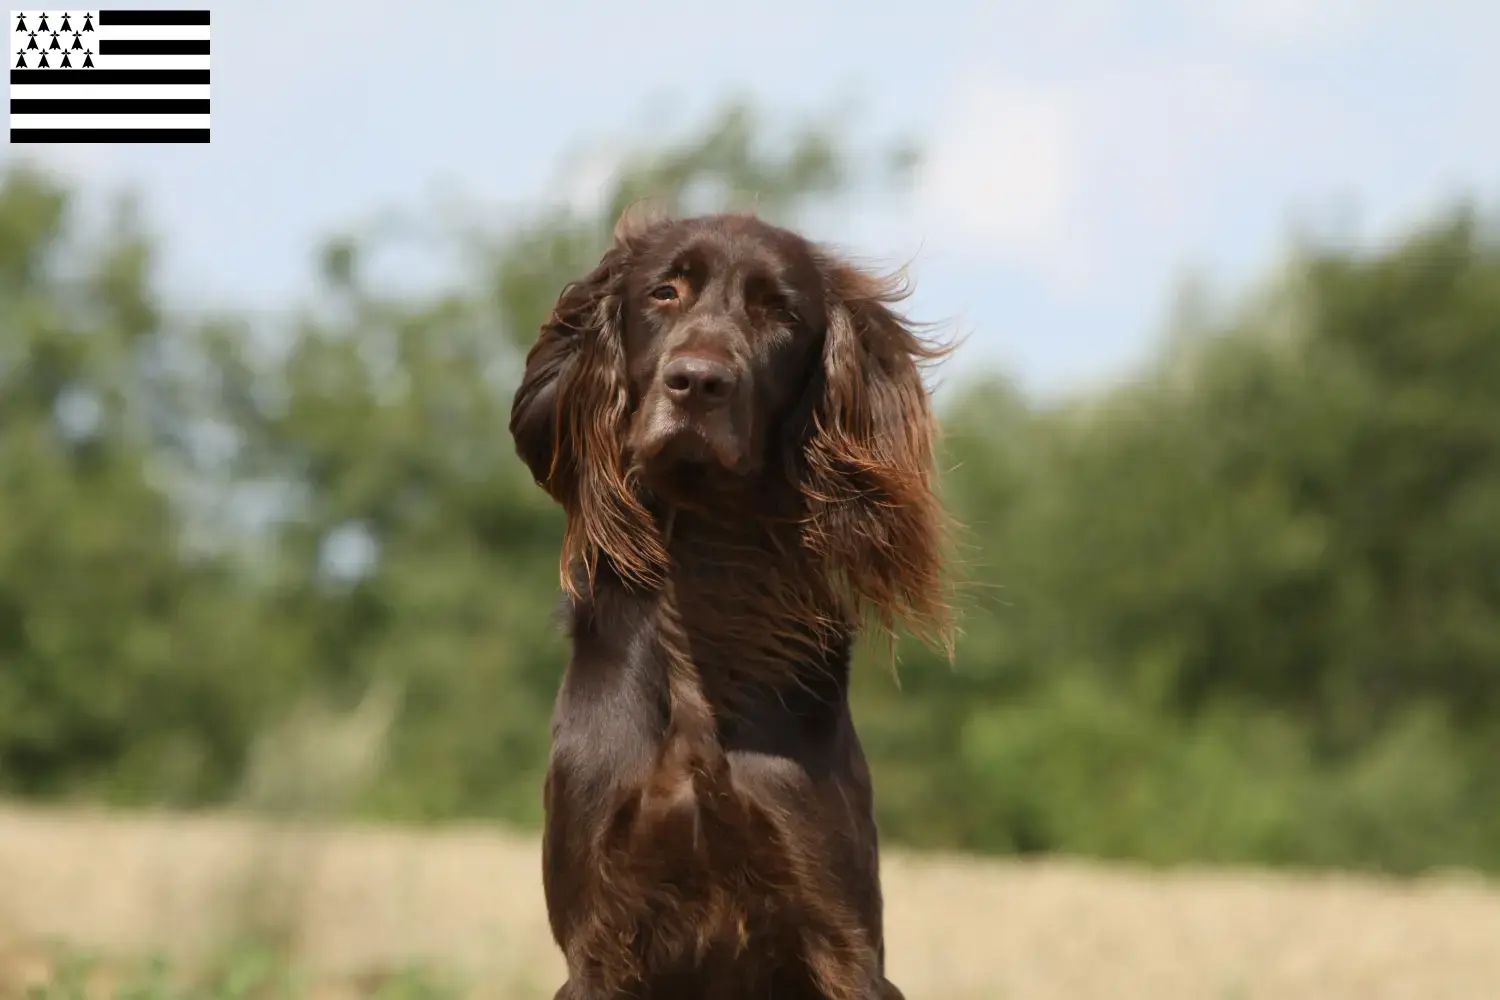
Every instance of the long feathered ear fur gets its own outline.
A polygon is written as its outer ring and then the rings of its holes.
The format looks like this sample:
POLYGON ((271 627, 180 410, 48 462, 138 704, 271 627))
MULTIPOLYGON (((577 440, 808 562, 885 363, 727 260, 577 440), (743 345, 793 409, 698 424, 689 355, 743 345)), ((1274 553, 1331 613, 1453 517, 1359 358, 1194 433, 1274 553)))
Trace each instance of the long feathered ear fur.
POLYGON ((630 488, 624 458, 629 406, 624 357, 622 283, 633 245, 657 219, 647 211, 627 211, 616 226, 613 244, 590 274, 564 289, 526 359, 525 370, 511 409, 510 428, 518 453, 538 483, 565 509, 566 523, 560 570, 564 590, 581 597, 572 567, 581 562, 591 586, 600 558, 606 559, 625 582, 653 588, 661 584, 668 560, 657 526, 630 488))
POLYGON ((933 465, 936 425, 921 365, 945 356, 952 348, 927 342, 891 307, 909 294, 901 274, 880 278, 834 259, 825 264, 828 300, 828 323, 823 355, 822 394, 814 405, 810 438, 806 444, 802 490, 807 506, 804 540, 822 558, 829 573, 848 590, 860 612, 871 612, 889 637, 898 618, 918 637, 953 652, 953 631, 943 576, 949 526, 935 490, 933 465))

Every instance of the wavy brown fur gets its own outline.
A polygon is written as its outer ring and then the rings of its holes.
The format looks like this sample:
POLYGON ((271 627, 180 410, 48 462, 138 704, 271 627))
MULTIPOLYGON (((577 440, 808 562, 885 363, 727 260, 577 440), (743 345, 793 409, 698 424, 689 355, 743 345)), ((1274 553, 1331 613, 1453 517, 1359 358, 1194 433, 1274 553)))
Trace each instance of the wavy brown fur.
MULTIPOLYGON (((627 480, 621 461, 629 397, 621 373, 624 355, 616 323, 619 307, 616 288, 620 251, 615 248, 590 276, 565 289, 527 359, 527 368, 539 374, 522 387, 522 392, 548 390, 555 396, 554 437, 543 485, 566 509, 566 526, 559 571, 565 588, 574 594, 570 567, 578 560, 587 566, 592 581, 601 553, 611 559, 628 579, 659 587, 667 559, 655 526, 627 480)), ((531 401, 518 398, 518 408, 531 401)))
POLYGON ((948 521, 933 487, 935 422, 920 363, 941 360, 952 348, 927 342, 890 308, 910 295, 902 274, 880 277, 837 263, 828 268, 835 304, 831 307, 824 359, 826 394, 815 414, 815 431, 806 448, 806 473, 801 485, 808 511, 803 538, 806 545, 824 558, 825 572, 843 583, 859 606, 871 609, 887 633, 901 620, 924 640, 941 643, 952 656, 952 623, 944 582, 948 521))

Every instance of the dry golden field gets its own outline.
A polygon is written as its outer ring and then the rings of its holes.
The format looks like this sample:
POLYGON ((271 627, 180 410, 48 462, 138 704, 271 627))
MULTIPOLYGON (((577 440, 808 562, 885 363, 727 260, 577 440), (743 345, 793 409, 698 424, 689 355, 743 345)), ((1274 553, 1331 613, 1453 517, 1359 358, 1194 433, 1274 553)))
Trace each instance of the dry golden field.
MULTIPOLYGON (((1021 864, 887 853, 889 972, 912 1000, 1488 1000, 1500 997, 1500 886, 1459 877, 1406 883, 1349 877, 1201 871, 1157 873, 1071 862, 1021 864)), ((59 940, 121 954, 166 950, 188 958, 210 947, 250 911, 283 921, 308 966, 338 977, 418 959, 457 969, 482 995, 503 1000, 550 996, 562 965, 545 928, 535 840, 486 828, 424 833, 366 827, 274 832, 237 819, 102 815, 0 810, 0 996, 37 971, 40 941, 59 940)))

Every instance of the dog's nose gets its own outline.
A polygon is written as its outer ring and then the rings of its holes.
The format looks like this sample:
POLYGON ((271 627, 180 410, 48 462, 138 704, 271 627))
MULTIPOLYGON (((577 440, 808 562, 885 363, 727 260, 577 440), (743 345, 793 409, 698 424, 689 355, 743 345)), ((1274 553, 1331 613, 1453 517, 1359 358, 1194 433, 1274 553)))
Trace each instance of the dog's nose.
POLYGON ((664 386, 670 397, 680 405, 713 408, 723 405, 730 398, 737 381, 736 373, 726 364, 702 356, 686 355, 675 358, 666 365, 662 374, 664 386))

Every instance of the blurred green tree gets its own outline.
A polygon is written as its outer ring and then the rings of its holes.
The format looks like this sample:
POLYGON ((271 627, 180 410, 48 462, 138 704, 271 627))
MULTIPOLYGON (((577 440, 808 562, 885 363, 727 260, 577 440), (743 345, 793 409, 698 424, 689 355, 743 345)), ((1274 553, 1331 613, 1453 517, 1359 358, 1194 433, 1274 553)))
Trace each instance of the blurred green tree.
MULTIPOLYGON (((1181 331, 1153 368, 1127 384, 1053 410, 1006 418, 999 433, 986 433, 986 414, 1016 412, 979 386, 948 415, 955 469, 948 482, 959 511, 974 527, 986 582, 1007 598, 977 621, 960 659, 967 693, 961 786, 985 786, 990 807, 963 811, 974 826, 961 840, 977 847, 1081 851, 1167 859, 1312 860, 1413 868, 1455 859, 1495 865, 1499 814, 1484 789, 1495 781, 1500 579, 1494 572, 1500 513, 1500 243, 1467 206, 1376 253, 1310 245, 1294 254, 1285 277, 1234 315, 1181 331)), ((893 815, 892 827, 924 840, 920 816, 893 815)))
POLYGON ((258 605, 223 558, 188 545, 170 485, 184 470, 188 449, 163 426, 179 397, 171 361, 180 332, 149 287, 150 250, 126 204, 97 243, 70 234, 71 199, 50 180, 28 169, 14 169, 0 183, 0 526, 0 790, 15 794, 193 802, 224 787, 243 765, 243 749, 276 695, 278 664, 299 661, 295 632, 266 628, 258 605))
MULTIPOLYGON (((375 275, 384 244, 367 235, 329 241, 316 300, 270 320, 174 314, 153 286, 151 246, 126 205, 103 235, 81 233, 68 192, 30 169, 0 174, 0 792, 34 797, 201 804, 325 795, 322 775, 357 774, 358 809, 390 818, 538 820, 549 712, 565 651, 553 623, 560 516, 514 457, 505 424, 522 354, 561 287, 594 264, 622 207, 646 196, 683 211, 736 206, 796 224, 890 176, 853 165, 909 161, 909 152, 856 154, 835 115, 779 132, 735 105, 699 132, 627 154, 594 206, 544 203, 497 227, 481 222, 447 234, 460 265, 449 288, 400 292, 375 275), (276 783, 339 706, 356 706, 329 759, 280 790, 276 783)), ((989 851, 1066 851, 1151 860, 1357 865, 1403 870, 1458 864, 1500 866, 1500 574, 1500 241, 1479 210, 1463 205, 1384 249, 1303 245, 1261 292, 1231 311, 1187 310, 1153 365, 1122 385, 1042 407, 1001 378, 970 374, 945 412, 944 492, 960 521, 966 588, 957 669, 918 646, 902 644, 899 688, 870 654, 856 675, 856 714, 877 775, 880 821, 894 841, 989 851)))

